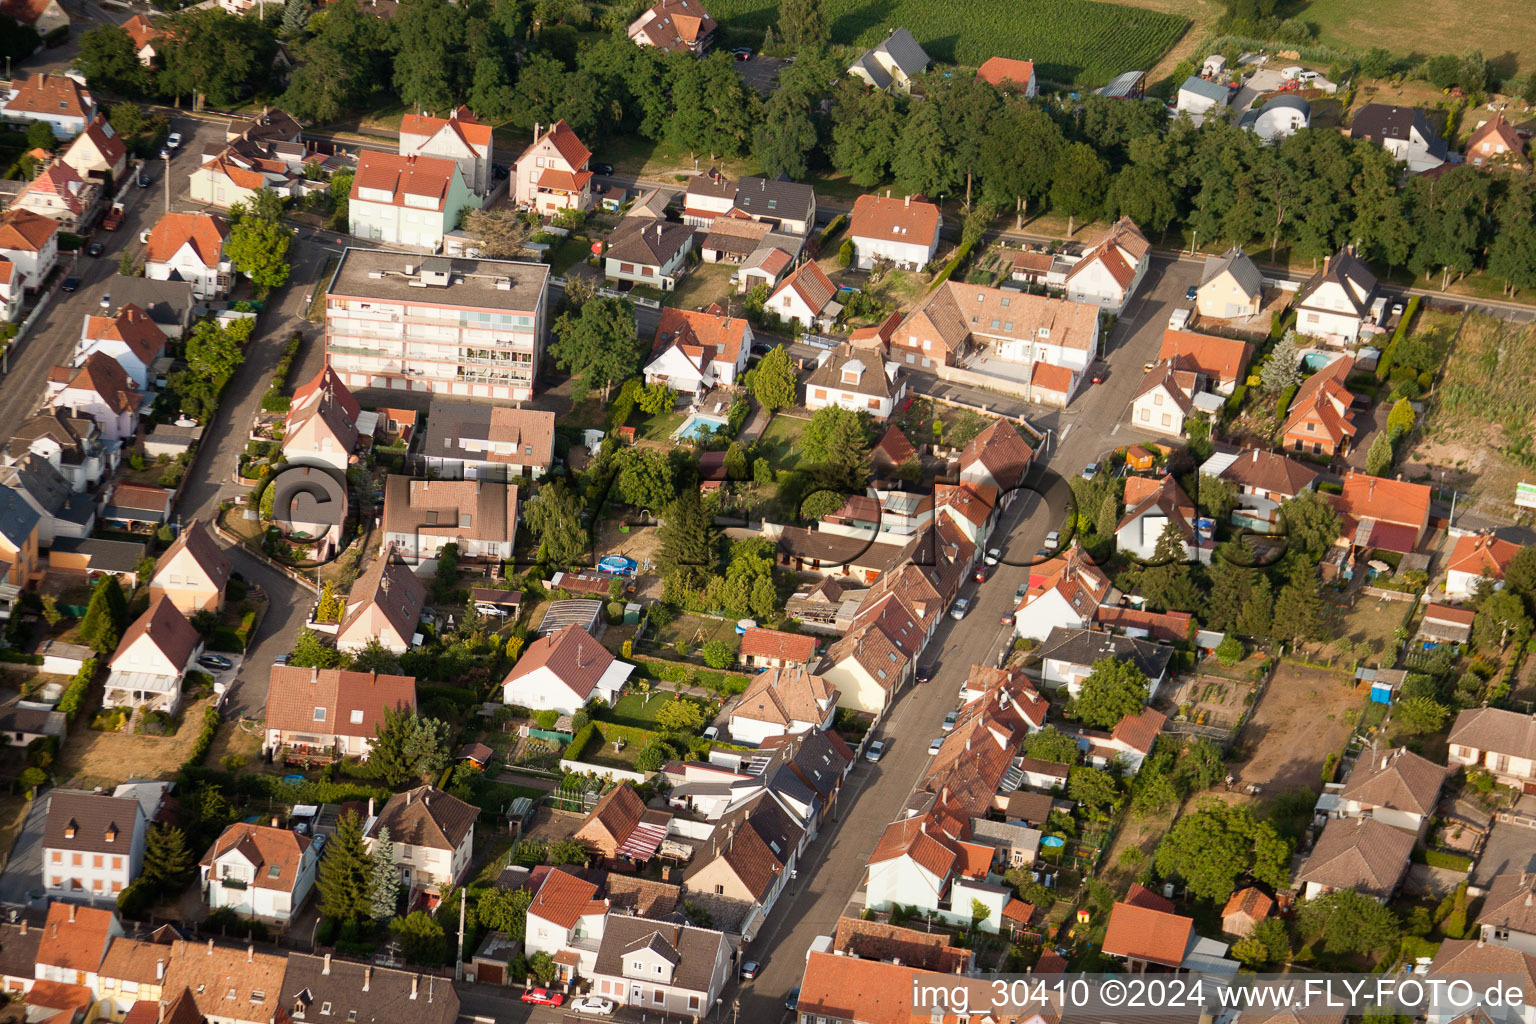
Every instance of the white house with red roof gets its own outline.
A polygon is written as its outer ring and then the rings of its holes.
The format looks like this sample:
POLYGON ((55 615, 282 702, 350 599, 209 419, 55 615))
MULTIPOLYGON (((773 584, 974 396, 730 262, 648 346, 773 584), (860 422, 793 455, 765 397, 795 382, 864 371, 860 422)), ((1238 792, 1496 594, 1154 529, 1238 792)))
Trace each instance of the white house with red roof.
POLYGON ((699 312, 669 307, 662 310, 653 345, 652 357, 643 370, 646 384, 661 383, 677 391, 691 394, 705 392, 715 387, 733 385, 746 366, 754 336, 751 326, 746 320, 708 312, 699 312))
POLYGON ((739 664, 756 669, 781 667, 789 665, 807 665, 817 656, 817 638, 808 634, 794 633, 754 626, 747 628, 742 637, 737 659, 739 664))
POLYGON ((1250 342, 1187 331, 1168 329, 1164 333, 1157 361, 1175 364, 1180 369, 1193 370, 1205 376, 1214 392, 1229 396, 1243 378, 1254 353, 1254 345, 1250 342))
POLYGON ((98 113, 64 153, 61 159, 85 179, 102 181, 109 180, 121 186, 128 161, 127 149, 108 121, 98 113))
POLYGON ((10 118, 26 121, 39 121, 49 124, 56 138, 70 138, 82 132, 95 115, 97 107, 84 82, 68 75, 39 72, 32 74, 18 73, 10 84, 9 96, 0 108, 10 118))
POLYGON ((1117 525, 1115 536, 1118 550, 1132 554, 1141 559, 1152 559, 1165 529, 1171 525, 1179 534, 1187 558, 1198 557, 1201 562, 1209 563, 1212 543, 1209 537, 1201 538, 1196 529, 1196 506, 1170 474, 1160 478, 1126 477, 1124 500, 1125 512, 1117 525))
POLYGON ((442 245, 443 235, 457 227, 462 210, 479 207, 479 200, 469 188, 456 161, 425 156, 407 156, 365 149, 359 159, 349 197, 349 232, 358 238, 435 250, 442 245))
POLYGON ((63 229, 70 230, 80 228, 94 211, 100 194, 100 187, 83 179, 73 168, 61 160, 55 160, 36 175, 12 204, 12 208, 26 210, 54 219, 63 229))
MULTIPOLYGON (((802 662, 784 662, 779 666, 757 674, 728 712, 728 729, 733 740, 758 746, 770 737, 799 734, 815 729, 825 730, 833 726, 839 693, 835 686, 823 677, 808 671, 802 662)), ((811 655, 814 656, 814 639, 811 639, 811 655)))
POLYGON ((163 37, 164 33, 144 14, 136 14, 120 26, 131 38, 135 54, 141 65, 152 68, 158 52, 155 42, 163 37))
POLYGON ((572 624, 540 637, 528 645, 503 681, 503 703, 537 710, 552 709, 567 713, 574 713, 598 696, 611 705, 634 669, 633 665, 620 661, 579 625, 572 624))
POLYGON ((886 262, 899 269, 916 270, 925 266, 932 260, 937 249, 943 217, 937 205, 921 200, 914 201, 910 194, 901 199, 886 196, 862 195, 856 201, 850 218, 849 235, 854 245, 854 267, 867 270, 879 262, 886 262))
POLYGON ((1010 421, 1000 419, 972 439, 962 451, 960 458, 960 482, 987 485, 997 489, 999 506, 1006 509, 1019 494, 1015 489, 1022 483, 1032 461, 1034 450, 1010 421))
POLYGON ((1453 599, 1465 599, 1472 596, 1480 579, 1485 576, 1494 581, 1496 586, 1501 585, 1505 570, 1521 549, 1520 545, 1486 534, 1472 534, 1459 537, 1446 561, 1446 597, 1453 599))
POLYGON ((1124 216, 1066 274, 1066 295, 1069 301, 1092 304, 1109 313, 1120 316, 1141 282, 1150 263, 1150 244, 1130 218, 1124 216))
POLYGON ((1115 761, 1123 763, 1133 775, 1137 774, 1146 757, 1150 755, 1156 739, 1167 720, 1166 716, 1150 708, 1143 708, 1138 714, 1124 716, 1107 736, 1086 729, 1082 733, 1090 741, 1086 759, 1096 767, 1105 768, 1115 761))
POLYGON ((227 827, 198 863, 203 897, 210 910, 229 908, 244 918, 252 917, 287 925, 307 899, 317 878, 318 854, 310 837, 282 828, 239 821, 227 827))
POLYGON ((1428 530, 1432 491, 1428 485, 1377 477, 1349 470, 1343 482, 1341 494, 1323 496, 1342 514, 1342 538, 1358 549, 1376 548, 1401 553, 1413 552, 1428 530))
POLYGON ((483 197, 491 190, 493 155, 493 134, 491 126, 479 122, 467 107, 461 106, 451 112, 446 119, 417 114, 408 114, 402 119, 398 153, 402 156, 428 156, 452 160, 457 163, 464 180, 471 191, 483 197))
POLYGON ((598 945, 603 936, 609 901, 599 897, 599 887, 561 866, 541 869, 543 876, 530 879, 536 886, 532 900, 526 911, 525 950, 527 955, 548 954, 567 973, 590 977, 596 962, 598 945))
POLYGON ((103 706, 166 711, 174 714, 180 702, 182 676, 192 667, 203 650, 203 641, 186 616, 168 598, 160 598, 127 629, 109 663, 103 706))
POLYGON ((807 331, 815 330, 834 321, 843 306, 833 300, 838 290, 817 263, 807 260, 771 293, 766 307, 784 321, 794 321, 807 331))
POLYGON ((230 226, 224 218, 213 214, 167 213, 160 218, 150 233, 145 254, 145 277, 154 280, 180 280, 192 284, 194 296, 201 299, 219 299, 227 294, 233 279, 234 268, 225 251, 230 226))
POLYGON ((143 391, 147 389, 152 365, 165 355, 166 336, 144 310, 130 303, 125 305, 109 316, 86 315, 72 364, 79 367, 94 353, 101 353, 113 359, 121 366, 137 389, 143 391))
POLYGON ((515 160, 513 202, 543 215, 551 215, 566 210, 587 210, 593 203, 592 172, 589 167, 591 153, 565 121, 561 120, 544 132, 536 123, 533 143, 515 160))
POLYGON ((51 218, 26 209, 16 208, 0 214, 0 318, 13 321, 19 314, 26 295, 39 287, 57 263, 59 222, 51 218))
POLYGON ((628 25, 627 36, 638 45, 655 47, 663 53, 690 53, 696 56, 702 56, 712 42, 717 23, 707 12, 699 0, 659 0, 628 25))
POLYGON ((1031 567, 1027 591, 1014 612, 1015 633, 1019 636, 1043 641, 1054 628, 1086 628, 1094 622, 1099 607, 1110 593, 1111 583, 1108 575, 1091 561, 1083 548, 1075 543, 1061 556, 1031 567))
POLYGON ((96 351, 85 357, 78 367, 55 367, 50 370, 48 383, 49 403, 53 408, 66 410, 75 416, 87 416, 95 420, 100 429, 103 440, 122 441, 132 437, 137 429, 143 395, 134 385, 123 366, 111 357, 96 351))

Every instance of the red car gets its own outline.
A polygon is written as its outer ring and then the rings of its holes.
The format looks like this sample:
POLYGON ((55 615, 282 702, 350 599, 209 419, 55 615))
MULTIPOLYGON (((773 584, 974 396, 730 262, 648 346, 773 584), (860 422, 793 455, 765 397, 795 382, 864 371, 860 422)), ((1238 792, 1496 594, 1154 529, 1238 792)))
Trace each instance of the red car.
POLYGON ((531 1004, 558 1007, 564 1003, 564 995, 560 993, 552 993, 542 987, 526 991, 521 998, 523 1002, 531 1004))

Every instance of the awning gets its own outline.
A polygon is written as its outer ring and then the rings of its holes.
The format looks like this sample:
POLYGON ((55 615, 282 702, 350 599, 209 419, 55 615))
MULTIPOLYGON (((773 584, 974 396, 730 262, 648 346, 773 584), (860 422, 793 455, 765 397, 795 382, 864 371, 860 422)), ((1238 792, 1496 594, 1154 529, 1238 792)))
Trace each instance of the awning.
POLYGON ((611 663, 597 682, 596 687, 599 691, 615 692, 621 688, 635 669, 634 665, 617 660, 611 663))
POLYGON ((666 836, 666 826, 641 822, 636 826, 617 851, 619 856, 638 861, 646 861, 653 857, 666 836))

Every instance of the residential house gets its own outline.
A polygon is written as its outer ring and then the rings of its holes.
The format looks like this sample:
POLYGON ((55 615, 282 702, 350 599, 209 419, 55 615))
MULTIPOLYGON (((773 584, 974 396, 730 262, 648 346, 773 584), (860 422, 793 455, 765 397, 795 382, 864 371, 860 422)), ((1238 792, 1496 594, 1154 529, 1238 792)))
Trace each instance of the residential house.
POLYGON ((907 29, 899 27, 892 30, 886 39, 860 56, 848 69, 850 74, 878 90, 903 94, 911 93, 915 78, 927 70, 931 60, 907 29))
POLYGON ((290 924, 305 903, 316 880, 318 855, 311 838, 287 829, 238 821, 226 828, 199 861, 200 881, 204 901, 211 911, 230 909, 244 918, 256 918, 282 926, 290 924))
POLYGON ((824 728, 765 737, 758 750, 768 759, 768 794, 802 832, 794 852, 800 856, 809 842, 817 836, 821 823, 837 802, 845 779, 856 762, 857 756, 835 731, 824 728))
POLYGON ((42 458, 61 474, 77 494, 93 488, 110 472, 116 469, 120 446, 115 444, 109 449, 103 442, 99 426, 93 418, 73 416, 54 407, 37 414, 25 421, 8 442, 5 457, 7 463, 14 464, 33 454, 42 458))
POLYGON ((786 273, 794 266, 803 246, 804 239, 798 237, 771 231, 764 236, 762 243, 747 256, 736 275, 737 281, 736 290, 741 293, 750 292, 759 285, 767 287, 771 293, 782 281, 786 273))
POLYGON ((804 830, 773 800, 760 800, 740 825, 723 838, 713 840, 709 851, 699 850, 685 870, 683 880, 684 891, 741 901, 752 908, 739 926, 744 943, 754 938, 795 872, 796 859, 805 837, 804 830))
POLYGON ((716 387, 733 386, 746 368, 754 338, 752 327, 746 320, 708 311, 699 312, 666 306, 661 313, 654 338, 651 358, 644 368, 644 379, 647 384, 661 383, 676 391, 689 394, 704 394, 716 387))
POLYGON ((150 233, 145 255, 144 275, 151 280, 180 280, 192 283, 194 296, 204 300, 226 297, 234 279, 234 267, 225 250, 229 232, 228 221, 214 214, 167 213, 159 219, 150 233))
POLYGON ((26 210, 57 221, 60 229, 75 232, 87 231, 102 199, 101 185, 84 180, 71 166, 59 159, 55 159, 35 175, 11 204, 12 209, 26 210))
POLYGON ((1000 418, 971 440, 962 451, 959 459, 961 483, 994 487, 998 495, 996 505, 1000 508, 1008 508, 1018 495, 1032 462, 1034 450, 1011 421, 1000 418))
POLYGON ((1122 217, 1068 272, 1066 278, 1066 297, 1069 302, 1091 304, 1106 312, 1117 316, 1122 314, 1150 265, 1150 244, 1130 217, 1122 217))
POLYGON ((168 339, 180 339, 190 327, 194 307, 196 303, 192 283, 181 280, 157 280, 146 277, 123 277, 113 281, 112 292, 114 299, 122 305, 133 304, 144 310, 168 339))
MULTIPOLYGON (((1241 247, 1233 245, 1221 257, 1208 259, 1203 268, 1201 282, 1196 293, 1196 310, 1201 317, 1215 319, 1231 319, 1257 315, 1263 306, 1263 281, 1260 272, 1241 247)), ((1248 345, 1247 358, 1252 357, 1252 346, 1248 345)), ((1168 334, 1185 334, 1169 329, 1168 334)), ((1167 347, 1167 334, 1163 346, 1167 347)))
POLYGON ((160 1001, 165 997, 163 983, 171 951, 170 943, 119 936, 113 939, 99 967, 95 990, 100 999, 99 1011, 104 1015, 127 1022, 126 1016, 138 1002, 148 1002, 158 1010, 160 1001))
POLYGON ((855 202, 849 226, 849 236, 854 246, 854 267, 868 270, 882 261, 902 270, 921 270, 932 260, 938 247, 943 218, 938 206, 920 199, 914 203, 910 194, 899 200, 888 196, 862 195, 855 202))
POLYGON ((619 660, 579 625, 572 624, 540 637, 529 644, 503 681, 503 703, 537 710, 554 709, 571 715, 598 696, 612 705, 635 666, 619 660))
POLYGON ((150 582, 150 601, 165 597, 185 615, 190 616, 202 610, 217 611, 223 607, 226 587, 230 579, 231 563, 201 520, 194 520, 185 526, 170 547, 157 560, 154 574, 150 582))
POLYGON ((282 110, 264 107, 259 115, 249 118, 232 118, 226 128, 224 145, 204 147, 201 165, 190 175, 190 195, 194 201, 227 208, 237 202, 250 204, 262 189, 269 189, 281 196, 297 196, 303 189, 304 171, 311 154, 302 137, 302 128, 294 118, 282 110))
POLYGON ((0 486, 0 618, 8 619, 21 590, 35 585, 38 581, 38 535, 41 517, 18 491, 8 486, 0 486))
POLYGON ((347 248, 326 292, 326 363, 349 386, 515 401, 530 400, 543 350, 547 316, 546 289, 550 268, 546 265, 502 260, 421 258, 377 250, 347 248))
POLYGON ((767 226, 774 234, 802 237, 808 234, 816 224, 815 192, 810 184, 791 181, 783 175, 773 179, 749 176, 732 181, 716 168, 692 178, 684 195, 683 223, 696 227, 714 229, 731 220, 747 219, 767 226))
MULTIPOLYGON (((284 456, 291 464, 332 470, 334 475, 344 474, 356 458, 354 454, 364 433, 361 407, 334 370, 327 365, 310 381, 296 390, 285 416, 281 448, 284 456)), ((377 423, 377 414, 370 414, 370 423, 377 423)))
POLYGON ((1526 954, 1536 955, 1536 897, 1532 894, 1536 886, 1536 873, 1522 871, 1498 874, 1493 878, 1477 920, 1479 942, 1512 948, 1526 954))
POLYGON ((1255 133, 1262 142, 1274 144, 1309 126, 1311 121, 1311 106, 1308 100, 1296 94, 1283 94, 1275 96, 1243 113, 1238 122, 1240 128, 1255 133))
POLYGON ((1109 658, 1133 664, 1148 680, 1147 702, 1151 700, 1167 676, 1173 652, 1169 647, 1137 638, 1110 634, 1088 629, 1070 629, 1055 627, 1036 652, 1041 662, 1041 681, 1052 688, 1065 687, 1071 696, 1076 697, 1081 690, 1082 684, 1099 661, 1109 658))
POLYGON ((1132 397, 1131 418, 1132 424, 1142 430, 1182 437, 1187 419, 1196 414, 1195 399, 1203 389, 1205 377, 1194 370, 1180 368, 1185 365, 1183 359, 1158 362, 1145 376, 1132 397))
POLYGON ((886 420, 891 416, 897 404, 906 393, 907 384, 897 364, 886 362, 878 345, 844 342, 819 354, 817 367, 807 379, 805 387, 805 406, 809 411, 834 406, 857 412, 867 412, 873 420, 886 420))
POLYGON ((1496 113, 1493 118, 1480 123, 1468 138, 1466 146, 1466 161, 1476 167, 1505 167, 1529 170, 1531 165, 1523 152, 1524 145, 1519 135, 1501 113, 1496 113))
POLYGON ((1368 817, 1423 838, 1434 815, 1448 770, 1404 748, 1394 748, 1383 751, 1363 750, 1350 773, 1339 796, 1338 815, 1350 817, 1368 817))
POLYGON ((1407 873, 1415 840, 1414 832, 1401 830, 1373 817, 1333 818, 1328 821, 1309 856, 1296 875, 1296 882, 1305 888, 1305 897, 1309 899, 1334 890, 1352 890, 1382 903, 1390 899, 1407 873))
POLYGON ((1117 764, 1122 765, 1128 774, 1137 775, 1145 760, 1151 753, 1157 738, 1167 721, 1167 716, 1150 708, 1144 708, 1138 714, 1123 716, 1110 732, 1086 729, 1079 729, 1080 738, 1088 743, 1085 758, 1088 764, 1099 769, 1108 769, 1117 764))
POLYGON ((733 741, 757 746, 770 736, 798 734, 813 729, 827 729, 832 725, 838 702, 838 690, 824 678, 809 671, 801 664, 792 664, 769 669, 757 675, 729 709, 728 730, 733 741))
POLYGON ((526 476, 537 480, 552 466, 556 414, 548 411, 434 399, 429 408, 426 434, 421 447, 421 456, 427 470, 441 479, 477 479, 503 483, 526 476))
POLYGON ((125 707, 140 711, 159 710, 174 714, 180 705, 182 676, 192 668, 203 651, 203 639, 170 598, 153 599, 151 606, 127 629, 109 663, 110 673, 105 685, 103 707, 125 707))
POLYGON ((123 185, 128 163, 128 151, 105 117, 98 113, 63 153, 60 159, 71 167, 83 179, 104 184, 123 185))
POLYGON ((1259 888, 1249 885, 1233 893, 1222 911, 1222 933, 1241 939, 1249 937, 1256 925, 1267 918, 1275 905, 1274 899, 1259 888))
POLYGON ((1472 609, 1431 602, 1426 607, 1417 634, 1418 638, 1438 643, 1466 644, 1470 641, 1475 614, 1472 609))
POLYGON ((1510 710, 1485 707, 1460 711, 1450 731, 1448 757, 1449 764, 1483 768, 1491 772, 1499 784, 1536 794, 1536 718, 1510 710))
POLYGON ((1265 450, 1254 449, 1232 456, 1213 456, 1201 469, 1202 474, 1216 476, 1235 486, 1240 500, 1231 515, 1231 521, 1236 525, 1264 533, 1272 532, 1279 527, 1279 509, 1283 503, 1315 487, 1319 473, 1304 464, 1278 453, 1265 450))
POLYGON ((1443 941, 1430 965, 1425 969, 1432 987, 1424 1015, 1429 1024, 1447 1024, 1465 1019, 1477 1023, 1523 1024, 1531 1014, 1531 1003, 1525 999, 1526 993, 1536 992, 1536 957, 1511 945, 1468 939, 1443 941), (1487 1002, 1470 1008, 1466 1001, 1446 995, 1440 986, 1479 975, 1501 977, 1520 998, 1511 1006, 1497 1007, 1487 1002))
POLYGON ((24 121, 39 121, 49 124, 56 138, 67 139, 79 135, 96 115, 97 107, 83 81, 68 75, 37 72, 32 74, 18 73, 10 84, 9 96, 0 108, 8 118, 24 121))
POLYGON ((974 963, 975 955, 972 950, 953 945, 947 934, 907 928, 879 921, 845 916, 839 918, 829 953, 866 960, 905 964, 921 970, 950 974, 967 974, 974 963))
POLYGON ((144 14, 136 14, 120 26, 130 37, 136 57, 143 67, 152 67, 160 51, 156 46, 156 41, 164 38, 164 33, 144 14))
POLYGON ((422 582, 409 567, 395 559, 392 550, 386 550, 351 587, 336 635, 336 649, 351 652, 360 651, 375 641, 394 654, 403 654, 419 642, 417 630, 426 601, 426 591, 422 582))
POLYGON ((687 1016, 702 1019, 719 998, 733 971, 732 949, 724 934, 716 930, 614 914, 607 921, 591 978, 593 994, 613 1000, 616 1004, 663 1015, 687 1016))
MULTIPOLYGON (((61 902, 50 902, 37 951, 37 959, 31 973, 35 981, 47 985, 79 986, 93 992, 97 989, 101 964, 114 940, 124 935, 124 930, 114 910, 61 902)), ((57 800, 61 793, 55 792, 52 799, 57 800)))
POLYGON ((398 154, 405 157, 424 156, 453 160, 457 163, 462 177, 471 192, 484 198, 491 190, 493 179, 493 132, 491 126, 478 121, 467 107, 460 106, 443 119, 419 114, 406 114, 401 123, 398 154))
POLYGON ((693 250, 694 230, 683 224, 639 218, 624 218, 610 236, 604 254, 605 276, 610 279, 627 281, 670 292, 686 269, 688 254, 693 250))
MULTIPOLYGON (((49 794, 42 843, 43 887, 52 898, 97 898, 115 901, 116 895, 138 878, 143 858, 147 823, 143 808, 137 800, 81 791, 55 789, 49 794)), ((103 943, 89 969, 94 971, 106 949, 103 943)), ((83 984, 91 983, 60 975, 51 979, 83 984)))
POLYGON ((1031 98, 1037 95, 1037 81, 1033 61, 994 56, 989 58, 978 68, 977 77, 982 80, 1001 90, 1031 98))
MULTIPOLYGON (((1064 387, 1060 380, 1041 381, 1070 399, 1085 377, 1089 365, 1098 355, 1100 328, 1099 307, 1090 304, 1021 293, 1014 290, 949 281, 933 290, 893 335, 891 360, 920 366, 957 365, 978 354, 1025 366, 1047 365, 1070 371, 1064 387)), ((1096 271, 1088 277, 1098 279, 1096 271)))
POLYGON ((19 206, 0 214, 0 319, 11 321, 19 319, 27 298, 36 293, 57 263, 59 221, 19 206))
POLYGON ((454 160, 425 156, 405 156, 365 148, 359 158, 348 203, 349 233, 360 238, 437 250, 442 246, 444 234, 456 228, 463 210, 478 208, 479 199, 467 184, 458 164, 454 160))
POLYGON ((1419 173, 1436 168, 1446 162, 1448 155, 1446 142, 1431 126, 1424 112, 1418 108, 1375 103, 1369 103, 1356 110, 1351 120, 1348 135, 1353 139, 1364 139, 1380 145, 1399 162, 1406 163, 1409 173, 1419 173))
POLYGON ((408 894, 407 906, 422 892, 441 893, 461 881, 472 860, 474 823, 479 813, 478 808, 432 786, 421 786, 391 796, 375 817, 370 800, 370 813, 364 836, 370 849, 382 839, 386 831, 394 849, 395 862, 400 868, 402 887, 408 894))
MULTIPOLYGON (((537 123, 534 127, 534 141, 514 162, 514 189, 512 201, 541 215, 552 216, 565 210, 584 211, 593 205, 593 173, 589 167, 591 153, 565 121, 561 120, 544 132, 537 123)), ((487 126, 485 134, 488 141, 491 133, 487 126)))
POLYGON ((1193 617, 1190 613, 1174 611, 1153 612, 1145 608, 1137 608, 1126 605, 1100 605, 1095 620, 1099 627, 1115 631, 1131 637, 1172 642, 1182 642, 1188 640, 1193 617))
POLYGON ((26 997, 26 1013, 50 1024, 85 1024, 92 1012, 95 996, 92 990, 86 986, 39 980, 34 982, 26 997))
POLYGON ((1177 363, 1181 369, 1193 370, 1203 375, 1212 390, 1223 395, 1230 395, 1238 383, 1244 380, 1248 366, 1254 354, 1254 345, 1250 342, 1179 330, 1169 329, 1164 333, 1157 361, 1177 363))
POLYGON ((591 977, 610 906, 607 900, 599 897, 599 886, 580 877, 571 870, 559 866, 542 870, 542 877, 534 876, 536 888, 527 910, 524 949, 527 956, 545 954, 553 958, 557 971, 557 983, 573 980, 576 976, 591 977))
POLYGON ((1345 453, 1357 431, 1352 409, 1353 395, 1346 389, 1345 382, 1354 365, 1352 357, 1341 356, 1303 381, 1289 405, 1287 418, 1282 428, 1282 444, 1286 449, 1317 455, 1337 455, 1345 453))
POLYGON ((448 543, 457 543, 460 558, 496 561, 512 558, 515 547, 518 489, 515 485, 478 480, 429 480, 393 475, 386 479, 383 522, 383 548, 393 547, 408 563, 427 568, 434 567, 440 550, 448 543))
POLYGON ((125 441, 131 439, 137 431, 140 409, 143 404, 143 397, 122 365, 110 356, 100 352, 93 352, 82 360, 78 367, 54 367, 48 374, 49 403, 53 408, 66 411, 75 417, 89 416, 98 422, 104 441, 125 441))
POLYGON ((815 659, 817 651, 817 641, 815 637, 754 626, 746 629, 741 639, 737 657, 738 664, 756 669, 808 665, 815 659))
POLYGON ((1170 474, 1159 479, 1127 477, 1124 496, 1126 511, 1117 525, 1115 535, 1118 551, 1132 554, 1141 559, 1154 559, 1163 532, 1172 526, 1182 542, 1185 557, 1209 563, 1214 542, 1208 534, 1202 535, 1197 529, 1195 504, 1170 474))
POLYGON ((1350 343, 1359 339, 1363 329, 1371 326, 1385 300, 1379 293, 1377 280, 1366 265, 1354 254, 1352 247, 1347 247, 1324 260, 1323 266, 1299 288, 1293 300, 1293 307, 1297 314, 1296 329, 1299 334, 1350 343))
POLYGON ((50 548, 60 540, 79 540, 88 537, 95 525, 96 513, 94 501, 87 495, 74 493, 67 480, 40 455, 27 454, 24 458, 8 466, 0 467, 0 485, 15 493, 37 515, 36 542, 39 548, 50 548))
POLYGON ((356 757, 366 761, 379 725, 383 724, 387 710, 412 712, 417 708, 415 677, 395 674, 273 665, 269 670, 263 751, 280 760, 288 750, 308 756, 333 754, 337 757, 356 757))
POLYGON ((286 1018, 298 1024, 329 1024, 333 1021, 406 1022, 413 1024, 454 1024, 460 1013, 460 1000, 449 977, 338 957, 291 952, 287 955, 278 1020, 286 1018))
POLYGON ((1447 575, 1445 588, 1447 599, 1464 600, 1473 597, 1480 579, 1487 578, 1496 586, 1501 585, 1506 568, 1521 549, 1520 545, 1499 538, 1490 534, 1470 534, 1459 536, 1445 563, 1447 575))
MULTIPOLYGON (((628 855, 625 848, 633 840, 639 840, 644 846, 648 841, 647 833, 653 833, 658 826, 653 819, 655 812, 648 811, 633 787, 626 783, 620 783, 602 797, 588 814, 572 837, 603 858, 611 860, 628 855)), ((661 836, 654 836, 656 842, 649 844, 652 853, 659 844, 661 836)))
POLYGON ((1376 548, 1404 554, 1412 552, 1424 537, 1428 527, 1432 490, 1428 485, 1382 478, 1349 471, 1343 480, 1342 494, 1325 496, 1341 515, 1343 522, 1342 534, 1355 548, 1368 549, 1376 548))
POLYGON ((1201 78, 1197 75, 1190 75, 1178 87, 1176 101, 1176 110, 1190 115, 1198 123, 1205 115, 1214 111, 1219 114, 1224 111, 1230 100, 1232 93, 1225 84, 1201 78))
POLYGON ((101 316, 87 314, 84 318, 81 335, 76 347, 73 364, 80 367, 93 353, 100 353, 116 361, 124 370, 134 389, 142 393, 148 389, 154 364, 165 356, 167 338, 145 311, 134 305, 123 305, 114 314, 101 316))
POLYGON ((178 939, 172 943, 163 991, 181 993, 183 999, 190 997, 198 1014, 209 1024, 269 1024, 288 1015, 289 1008, 283 1004, 283 986, 288 963, 288 956, 256 951, 254 945, 222 946, 209 937, 204 943, 178 939))
POLYGON ((1126 900, 1115 903, 1109 917, 1102 948, 1105 955, 1124 960, 1130 974, 1198 969, 1201 961, 1195 958, 1212 950, 1218 958, 1226 953, 1226 945, 1203 939, 1195 932, 1193 919, 1174 913, 1172 903, 1134 884, 1126 900))
POLYGON ((175 495, 174 491, 161 487, 120 483, 113 483, 111 487, 108 500, 101 517, 106 521, 118 523, 127 529, 144 528, 154 528, 171 522, 171 505, 175 495))
POLYGON ((782 320, 797 322, 807 331, 823 329, 834 323, 843 306, 834 300, 837 293, 836 287, 814 261, 807 261, 786 278, 770 295, 767 307, 782 320))
POLYGON ((627 36, 639 46, 654 46, 664 54, 689 53, 695 56, 702 56, 712 44, 717 23, 707 12, 698 0, 659 0, 627 26, 627 36))
POLYGON ((1111 583, 1107 574, 1090 559, 1082 546, 1074 542, 1064 553, 1031 568, 1028 589, 1013 613, 1015 632, 1019 637, 1042 640, 1058 629, 1081 630, 1093 624, 1101 606, 1111 593, 1111 583))

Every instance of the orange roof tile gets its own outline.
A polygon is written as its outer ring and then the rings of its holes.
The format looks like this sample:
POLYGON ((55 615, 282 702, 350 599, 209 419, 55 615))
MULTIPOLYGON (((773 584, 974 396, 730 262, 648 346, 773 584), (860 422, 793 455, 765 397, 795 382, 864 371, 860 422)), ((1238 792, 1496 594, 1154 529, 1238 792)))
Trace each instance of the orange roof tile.
POLYGON ((1164 966, 1178 967, 1184 960, 1193 926, 1192 919, 1163 911, 1123 902, 1114 904, 1102 946, 1104 954, 1150 961, 1164 966))
POLYGON ((1027 87, 1034 77, 1034 63, 1030 61, 994 56, 985 61, 977 71, 977 77, 999 88, 1010 82, 1021 87, 1027 87))
POLYGON ((224 245, 229 233, 229 224, 221 217, 209 214, 167 213, 161 217, 152 230, 147 244, 146 261, 154 263, 169 261, 185 245, 190 243, 199 261, 208 268, 217 268, 222 259, 224 245))
POLYGON ((597 899, 598 887, 557 866, 547 873, 527 911, 564 929, 574 928, 583 915, 605 913, 607 903, 597 899))
POLYGON ((757 627, 746 629, 740 644, 740 655, 748 657, 761 657, 803 663, 807 663, 815 656, 817 645, 816 637, 757 627))
POLYGON ((1501 579, 1508 564, 1521 549, 1519 545, 1489 535, 1466 535, 1458 538, 1446 564, 1447 571, 1458 571, 1481 576, 1486 575, 1496 579, 1501 579))
POLYGON ((58 231, 59 221, 23 208, 13 208, 0 215, 0 250, 39 252, 58 231))
POLYGON ((1368 519, 1422 528, 1428 517, 1433 491, 1428 485, 1377 477, 1351 471, 1346 474, 1340 495, 1332 496, 1335 504, 1342 512, 1358 520, 1368 519))
POLYGON ((42 939, 37 952, 37 963, 66 970, 92 973, 97 971, 107 951, 108 941, 116 919, 113 911, 91 907, 82 907, 54 901, 49 908, 42 939))
POLYGON ((86 340, 110 340, 122 342, 147 367, 163 354, 167 339, 165 335, 144 310, 132 303, 127 303, 113 316, 101 316, 87 315, 84 335, 86 340))
POLYGON ((1238 381, 1253 355, 1254 346, 1249 342, 1186 331, 1168 329, 1164 333, 1157 359, 1161 362, 1179 359, 1187 360, 1186 365, 1222 383, 1238 381))
POLYGON ((929 244, 934 238, 941 222, 940 210, 936 205, 920 200, 913 202, 909 196, 901 199, 872 195, 862 195, 856 201, 850 218, 849 237, 929 244))

